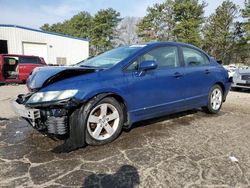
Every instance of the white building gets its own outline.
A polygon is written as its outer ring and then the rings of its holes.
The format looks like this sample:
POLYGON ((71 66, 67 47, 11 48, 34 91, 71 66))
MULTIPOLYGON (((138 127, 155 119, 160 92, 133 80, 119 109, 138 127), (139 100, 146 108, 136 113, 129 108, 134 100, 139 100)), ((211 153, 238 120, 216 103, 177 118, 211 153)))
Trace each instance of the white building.
POLYGON ((46 32, 39 30, 13 25, 0 25, 0 54, 3 53, 15 54, 32 55, 43 57, 47 64, 54 64, 69 65, 74 64, 89 57, 89 41, 85 39, 72 37, 55 33, 50 32, 46 32))

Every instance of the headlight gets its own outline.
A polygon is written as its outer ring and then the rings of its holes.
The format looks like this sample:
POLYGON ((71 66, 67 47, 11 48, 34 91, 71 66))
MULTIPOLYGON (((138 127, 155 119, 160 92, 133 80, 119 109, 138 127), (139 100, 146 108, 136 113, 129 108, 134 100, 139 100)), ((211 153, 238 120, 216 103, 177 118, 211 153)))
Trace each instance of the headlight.
POLYGON ((36 103, 43 102, 54 101, 61 100, 73 97, 78 91, 79 90, 64 90, 62 91, 54 91, 42 92, 38 92, 32 95, 28 101, 26 102, 29 103, 36 103))

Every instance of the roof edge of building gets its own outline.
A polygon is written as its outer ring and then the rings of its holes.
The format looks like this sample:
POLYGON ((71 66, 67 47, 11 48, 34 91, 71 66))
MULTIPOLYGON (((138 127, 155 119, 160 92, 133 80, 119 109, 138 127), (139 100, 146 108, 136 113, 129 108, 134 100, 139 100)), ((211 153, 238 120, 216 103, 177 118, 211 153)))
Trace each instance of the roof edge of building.
POLYGON ((30 28, 22 26, 9 24, 0 24, 0 27, 9 27, 22 29, 38 32, 48 34, 59 36, 67 38, 76 39, 76 40, 89 41, 88 39, 75 37, 67 35, 56 33, 54 32, 44 31, 37 29, 30 28))

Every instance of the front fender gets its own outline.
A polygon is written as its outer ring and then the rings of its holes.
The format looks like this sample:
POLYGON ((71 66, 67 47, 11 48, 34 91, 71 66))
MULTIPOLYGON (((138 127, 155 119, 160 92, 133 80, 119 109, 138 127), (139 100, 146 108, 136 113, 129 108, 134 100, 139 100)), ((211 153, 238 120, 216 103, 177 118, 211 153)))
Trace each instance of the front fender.
POLYGON ((74 97, 81 101, 84 101, 85 102, 96 96, 103 96, 105 97, 109 95, 115 95, 119 96, 125 100, 125 96, 122 91, 118 90, 119 89, 110 88, 106 88, 104 89, 100 89, 87 92, 81 92, 81 91, 74 97))

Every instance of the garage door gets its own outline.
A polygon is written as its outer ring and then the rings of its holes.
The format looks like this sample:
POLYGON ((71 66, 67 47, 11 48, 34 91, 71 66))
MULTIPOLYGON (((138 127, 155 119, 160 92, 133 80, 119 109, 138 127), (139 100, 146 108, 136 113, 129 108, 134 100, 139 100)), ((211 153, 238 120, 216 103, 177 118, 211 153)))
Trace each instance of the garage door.
POLYGON ((26 55, 33 55, 41 57, 43 57, 46 63, 47 63, 47 46, 46 44, 32 43, 28 43, 24 42, 23 45, 23 54, 26 55))

